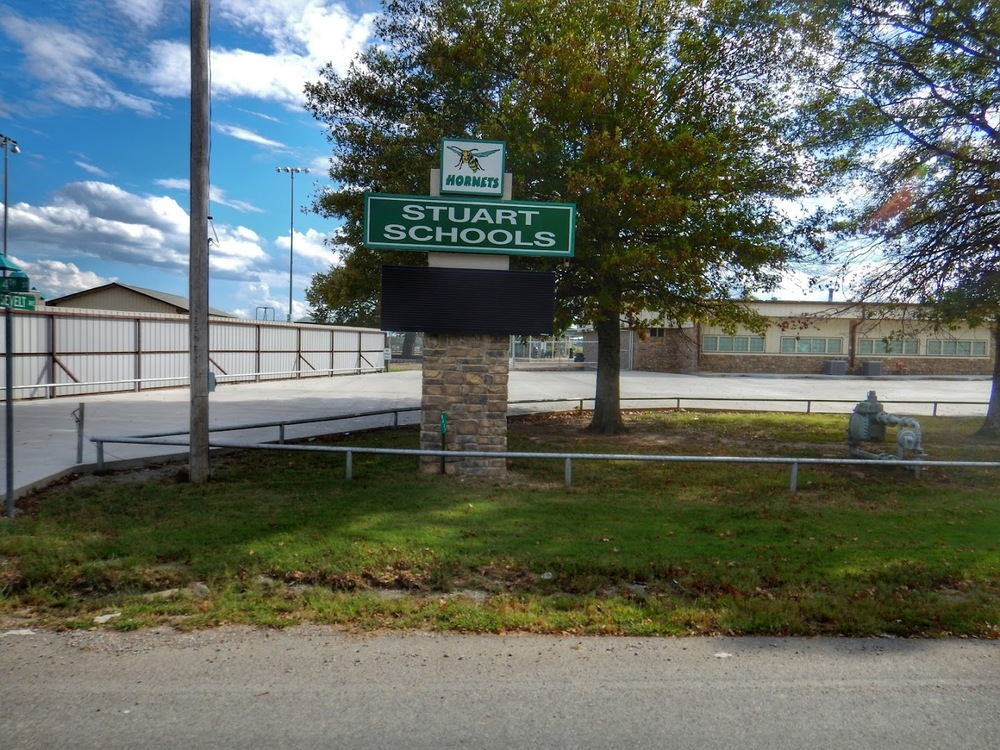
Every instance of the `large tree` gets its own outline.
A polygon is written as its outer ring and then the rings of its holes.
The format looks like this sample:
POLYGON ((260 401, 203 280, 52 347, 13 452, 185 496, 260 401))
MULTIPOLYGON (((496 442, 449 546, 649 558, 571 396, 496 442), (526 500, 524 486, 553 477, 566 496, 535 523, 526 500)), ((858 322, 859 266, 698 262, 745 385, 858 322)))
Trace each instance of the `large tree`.
POLYGON ((361 257, 355 257, 350 263, 333 265, 328 271, 314 274, 310 285, 306 290, 306 297, 311 309, 313 319, 316 323, 380 328, 380 298, 372 292, 380 284, 379 267, 371 263, 364 265, 361 257))
MULTIPOLYGON (((993 325, 993 355, 1000 351, 1000 6, 986 0, 899 0, 889 4, 871 0, 847 0, 838 21, 839 56, 832 68, 832 109, 849 115, 840 119, 843 137, 868 146, 866 197, 849 223, 851 252, 847 253, 844 270, 867 268, 854 282, 854 288, 861 298, 923 302, 931 324, 944 328, 961 323, 993 325)), ((992 394, 982 435, 1000 436, 1000 357, 995 359, 992 394)))
POLYGON ((753 0, 400 0, 387 2, 377 29, 380 38, 343 77, 326 67, 319 82, 306 86, 310 110, 327 126, 334 151, 330 176, 343 187, 318 198, 317 210, 346 220, 339 239, 353 248, 344 264, 373 268, 378 256, 360 246, 362 192, 424 193, 441 135, 506 140, 516 199, 567 201, 577 205, 576 257, 556 267, 560 320, 593 324, 598 334, 597 391, 592 430, 610 434, 622 429, 619 406, 620 328, 652 313, 663 319, 754 323, 754 317, 741 302, 754 289, 768 288, 796 246, 795 229, 779 210, 780 200, 800 196, 819 174, 803 151, 795 106, 803 97, 800 74, 809 66, 802 34, 783 20, 778 3, 753 0))

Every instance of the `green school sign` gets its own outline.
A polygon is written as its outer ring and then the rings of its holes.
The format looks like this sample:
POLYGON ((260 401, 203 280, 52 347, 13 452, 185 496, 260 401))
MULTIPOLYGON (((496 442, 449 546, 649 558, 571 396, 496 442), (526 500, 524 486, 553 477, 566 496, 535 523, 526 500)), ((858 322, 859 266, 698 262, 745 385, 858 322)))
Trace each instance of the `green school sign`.
POLYGON ((377 249, 563 257, 568 258, 574 255, 575 219, 575 205, 549 202, 505 201, 472 198, 415 196, 367 193, 364 205, 364 246, 377 249))

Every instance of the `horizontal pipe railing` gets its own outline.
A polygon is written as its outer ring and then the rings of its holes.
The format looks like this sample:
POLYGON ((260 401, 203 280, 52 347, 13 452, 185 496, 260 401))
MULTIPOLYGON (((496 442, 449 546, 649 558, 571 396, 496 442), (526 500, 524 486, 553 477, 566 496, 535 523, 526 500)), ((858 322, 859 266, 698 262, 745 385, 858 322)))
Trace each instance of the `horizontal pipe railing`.
MULTIPOLYGON (((240 431, 278 427, 278 443, 284 443, 286 428, 291 426, 339 421, 388 415, 393 415, 392 427, 398 426, 400 414, 420 411, 421 407, 413 406, 351 413, 347 414, 253 423, 210 427, 209 433, 240 431)), ((671 397, 647 397, 625 398, 621 401, 683 401, 717 402, 749 401, 745 399, 721 397, 717 398, 671 397)), ((582 412, 584 401, 594 401, 593 397, 585 398, 574 397, 557 399, 526 399, 508 402, 510 406, 537 404, 570 403, 579 404, 579 408, 582 412)), ((987 405, 981 402, 935 401, 901 401, 895 403, 934 404, 936 417, 937 405, 987 405)), ((130 437, 148 439, 188 434, 187 428, 175 431, 150 433, 130 437)), ((852 400, 816 399, 807 401, 811 403, 834 403, 857 404, 852 400)), ((787 402, 798 403, 804 400, 772 398, 770 399, 757 399, 753 403, 768 402, 787 402)), ((118 442, 117 438, 91 438, 92 442, 118 442)))
MULTIPOLYGON (((286 428, 290 426, 392 415, 391 426, 398 426, 400 414, 420 411, 420 407, 414 406, 299 419, 211 427, 210 433, 278 428, 278 442, 209 440, 211 448, 286 450, 343 453, 346 458, 346 479, 352 479, 354 453, 439 457, 455 461, 470 458, 560 460, 564 462, 564 483, 567 488, 572 487, 572 461, 577 460, 607 460, 653 462, 725 463, 787 465, 790 469, 789 491, 797 491, 799 466, 807 465, 863 465, 900 466, 913 469, 918 476, 922 468, 939 467, 955 467, 1000 469, 1000 462, 946 461, 930 461, 922 459, 883 459, 784 457, 684 456, 678 455, 472 451, 369 448, 337 446, 285 445, 286 428)), ((104 469, 104 447, 107 443, 189 447, 189 441, 170 439, 175 436, 188 434, 188 429, 170 432, 135 436, 95 436, 90 439, 97 445, 98 469, 104 469)), ((511 405, 566 403, 579 403, 581 411, 583 402, 594 399, 569 398, 513 401, 511 405)), ((676 401, 677 397, 641 397, 622 401, 676 401)), ((684 400, 731 402, 748 400, 736 398, 684 398, 684 400)), ((900 403, 936 404, 950 403, 969 405, 975 402, 902 401, 900 403)), ((809 403, 856 403, 848 400, 815 399, 809 403)), ((799 402, 794 399, 758 399, 757 402, 799 402)))
MULTIPOLYGON (((376 448, 349 446, 290 445, 254 442, 210 440, 208 445, 213 448, 236 449, 261 449, 346 454, 346 480, 353 480, 353 455, 358 454, 440 457, 454 461, 472 458, 504 459, 561 460, 565 462, 565 488, 572 487, 572 460, 606 460, 674 463, 721 463, 789 466, 791 475, 789 486, 790 492, 796 492, 799 467, 805 465, 845 466, 850 465, 879 466, 896 466, 910 468, 918 473, 925 468, 952 467, 1000 469, 1000 462, 952 461, 930 461, 922 459, 883 459, 784 457, 690 456, 682 455, 624 454, 499 451, 458 451, 422 449, 376 448)), ((98 468, 103 469, 103 443, 176 446, 189 447, 189 441, 157 438, 129 437, 101 438, 93 437, 92 441, 98 444, 98 468)))
MULTIPOLYGON (((654 396, 632 397, 622 396, 620 401, 623 405, 632 402, 671 402, 676 409, 681 409, 684 404, 692 405, 718 402, 723 404, 742 403, 755 404, 766 403, 805 404, 804 413, 813 413, 813 404, 841 404, 854 406, 858 403, 858 399, 844 399, 822 398, 809 399, 774 397, 759 398, 755 397, 677 396, 654 396)), ((971 406, 988 407, 988 402, 982 401, 923 400, 917 399, 879 399, 884 404, 932 406, 932 416, 937 416, 939 406, 971 406)), ((510 405, 524 404, 575 403, 581 412, 584 408, 584 403, 595 402, 595 396, 551 399, 534 399, 510 401, 510 405)), ((752 405, 749 410, 754 410, 752 405)))
MULTIPOLYGON (((210 427, 209 433, 227 432, 262 429, 274 427, 278 428, 278 444, 284 443, 285 437, 285 429, 290 426, 328 422, 332 422, 388 415, 393 415, 391 426, 399 426, 399 414, 421 411, 419 406, 380 410, 357 412, 348 414, 274 421, 210 427)), ((160 437, 169 437, 188 434, 188 429, 153 433, 143 435, 131 436, 140 439, 154 439, 160 437)), ((102 438, 92 437, 91 442, 120 442, 115 438, 102 438)))

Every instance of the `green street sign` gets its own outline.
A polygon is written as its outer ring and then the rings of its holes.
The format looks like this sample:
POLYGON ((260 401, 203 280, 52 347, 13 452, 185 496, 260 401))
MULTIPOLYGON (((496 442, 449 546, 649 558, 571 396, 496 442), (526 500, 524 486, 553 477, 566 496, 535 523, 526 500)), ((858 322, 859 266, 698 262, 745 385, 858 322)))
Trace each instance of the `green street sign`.
POLYGON ((8 307, 12 309, 27 310, 32 311, 36 310, 36 297, 32 294, 4 293, 0 295, 0 307, 8 307))
POLYGON ((0 293, 15 292, 28 292, 30 289, 30 281, 28 277, 23 274, 18 276, 8 276, 0 277, 0 293))
POLYGON ((560 257, 568 258, 574 255, 575 225, 575 204, 517 201, 500 201, 478 198, 414 196, 366 193, 364 207, 364 246, 376 249, 497 254, 560 257))

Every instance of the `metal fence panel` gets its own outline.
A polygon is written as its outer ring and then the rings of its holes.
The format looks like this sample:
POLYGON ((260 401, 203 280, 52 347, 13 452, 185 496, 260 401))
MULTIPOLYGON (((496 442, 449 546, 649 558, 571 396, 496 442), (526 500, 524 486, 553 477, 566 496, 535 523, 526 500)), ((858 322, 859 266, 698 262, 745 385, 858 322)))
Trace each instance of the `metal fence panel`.
POLYGON ((145 352, 141 355, 139 376, 142 382, 138 385, 140 389, 147 389, 186 385, 186 380, 190 375, 190 368, 188 351, 179 352, 145 352))
POLYGON ((214 351, 256 351, 259 332, 259 326, 252 324, 231 324, 214 321, 210 321, 210 348, 214 351))
MULTIPOLYGON (((185 387, 190 374, 188 316, 106 311, 59 310, 13 311, 13 376, 14 396, 19 399, 79 395, 167 387, 185 387)), ((384 368, 382 353, 384 334, 376 330, 242 320, 210 319, 210 369, 222 382, 232 382, 327 376, 334 370, 341 373, 374 371, 384 368)))
POLYGON ((54 346, 56 354, 69 353, 84 353, 90 355, 118 351, 134 351, 138 348, 136 323, 132 320, 95 317, 82 317, 54 318, 55 339, 54 346))
POLYGON ((146 352, 183 352, 186 358, 189 348, 189 328, 186 320, 171 320, 167 321, 145 320, 140 321, 141 341, 141 351, 146 352))
POLYGON ((112 354, 104 353, 99 356, 93 353, 86 352, 77 354, 65 354, 59 357, 59 363, 55 370, 53 382, 60 384, 53 391, 52 396, 64 396, 127 391, 133 390, 135 386, 126 380, 134 370, 135 356, 131 353, 112 354))

